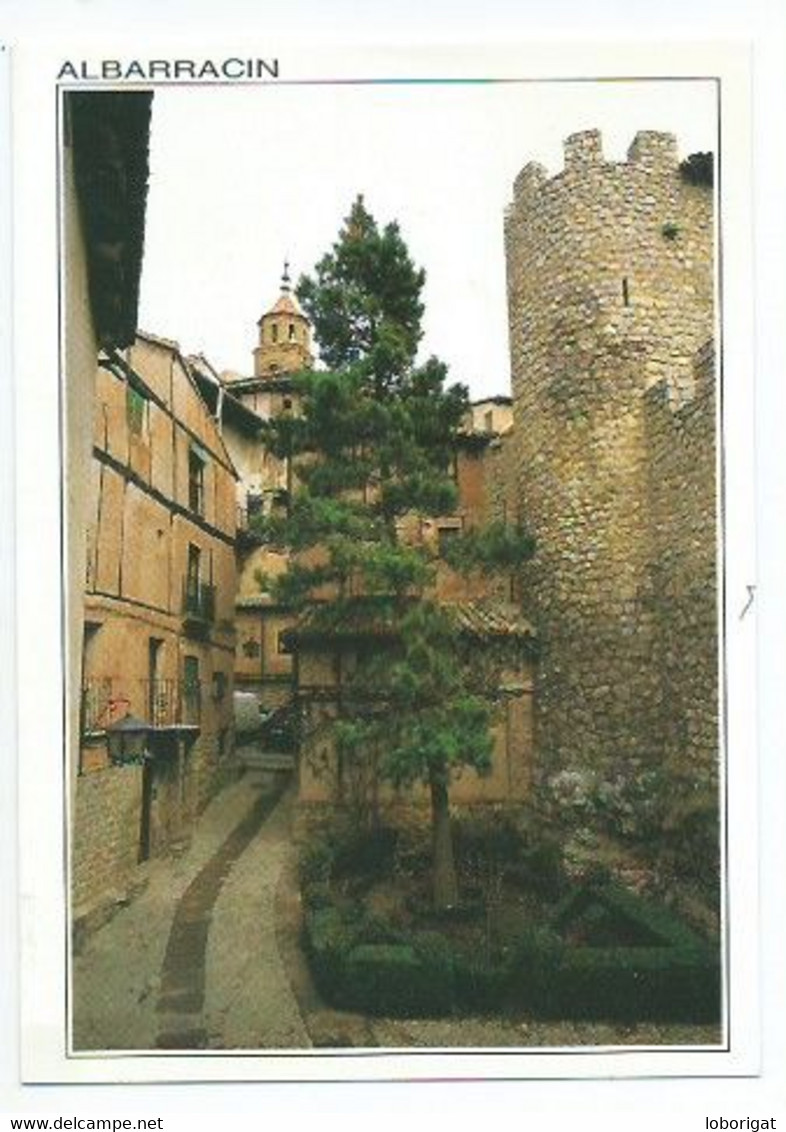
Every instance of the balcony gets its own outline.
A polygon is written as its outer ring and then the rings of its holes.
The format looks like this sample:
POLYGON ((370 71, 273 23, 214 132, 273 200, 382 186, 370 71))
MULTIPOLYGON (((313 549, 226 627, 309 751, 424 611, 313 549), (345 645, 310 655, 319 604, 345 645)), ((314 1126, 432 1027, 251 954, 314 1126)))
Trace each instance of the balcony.
POLYGON ((102 736, 108 727, 131 714, 149 724, 151 730, 198 729, 201 723, 202 705, 202 686, 199 680, 163 679, 124 679, 120 677, 96 677, 86 679, 83 685, 81 703, 81 730, 83 741, 102 736))
POLYGON ((237 505, 236 530, 237 539, 241 547, 249 547, 261 544, 262 539, 255 529, 254 520, 265 514, 265 496, 260 493, 253 493, 249 492, 246 497, 245 506, 237 505))
POLYGON ((148 711, 142 716, 155 729, 168 729, 180 727, 199 727, 201 719, 202 691, 200 681, 191 680, 159 679, 142 681, 148 711))
POLYGON ((206 637, 210 626, 215 621, 216 601, 216 589, 214 585, 195 581, 191 578, 185 578, 183 586, 183 596, 182 609, 184 618, 183 627, 186 634, 193 637, 206 637))
POLYGON ((81 733, 83 738, 103 733, 107 727, 129 712, 131 701, 129 696, 122 693, 120 682, 111 677, 97 677, 84 680, 81 694, 81 733))

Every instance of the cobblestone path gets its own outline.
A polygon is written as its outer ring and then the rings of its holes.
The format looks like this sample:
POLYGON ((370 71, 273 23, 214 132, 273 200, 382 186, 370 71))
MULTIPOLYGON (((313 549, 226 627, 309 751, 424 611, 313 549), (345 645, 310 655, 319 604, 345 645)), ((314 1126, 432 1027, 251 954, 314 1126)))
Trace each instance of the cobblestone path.
POLYGON ((213 799, 197 823, 189 850, 179 858, 150 861, 146 889, 86 940, 72 966, 73 1042, 74 1051, 222 1048, 301 1048, 311 1046, 279 952, 274 922, 275 898, 283 868, 289 857, 289 813, 291 798, 275 785, 275 776, 251 770, 213 799))
MULTIPOLYGON (((232 867, 258 833, 263 823, 279 801, 279 793, 261 794, 248 813, 229 834, 217 851, 199 871, 189 885, 176 908, 164 957, 157 1009, 162 1018, 157 1043, 158 1047, 179 1049, 202 1048, 207 1045, 208 1034, 201 1024, 205 993, 205 969, 207 942, 214 907, 220 891, 232 867)), ((244 945, 242 940, 236 940, 233 952, 244 945)))

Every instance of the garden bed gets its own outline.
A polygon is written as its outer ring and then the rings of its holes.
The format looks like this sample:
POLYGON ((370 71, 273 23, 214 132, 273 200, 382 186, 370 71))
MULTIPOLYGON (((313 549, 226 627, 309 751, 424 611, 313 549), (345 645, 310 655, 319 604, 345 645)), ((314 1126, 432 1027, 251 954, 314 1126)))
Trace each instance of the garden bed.
POLYGON ((437 914, 430 904, 428 861, 422 851, 406 850, 392 831, 311 845, 302 857, 301 877, 307 953, 317 985, 328 1002, 340 1008, 393 1017, 434 1017, 467 1013, 493 1014, 524 1009, 534 1018, 715 1022, 719 1017, 720 984, 718 947, 703 940, 667 909, 609 882, 573 884, 561 872, 555 847, 497 829, 482 836, 477 829, 456 838, 462 900, 455 908, 437 914))

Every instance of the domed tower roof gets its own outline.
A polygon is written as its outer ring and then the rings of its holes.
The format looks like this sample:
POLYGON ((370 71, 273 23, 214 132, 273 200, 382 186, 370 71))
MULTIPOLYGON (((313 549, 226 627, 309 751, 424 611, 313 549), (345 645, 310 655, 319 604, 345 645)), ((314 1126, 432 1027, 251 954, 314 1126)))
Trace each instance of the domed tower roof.
POLYGON ((270 316, 277 314, 291 314, 302 319, 306 319, 296 299, 291 290, 291 278, 289 272, 289 262, 285 261, 281 279, 280 295, 274 304, 265 312, 261 315, 257 325, 261 325, 262 321, 270 316))
POLYGON ((290 293, 283 293, 267 314, 284 313, 291 313, 301 318, 305 318, 295 298, 290 293))
POLYGON ((295 297, 291 292, 291 282, 288 262, 285 262, 281 282, 281 292, 273 306, 258 319, 259 343, 254 352, 254 372, 256 377, 275 377, 298 372, 314 365, 311 350, 311 333, 309 320, 300 308, 295 297))

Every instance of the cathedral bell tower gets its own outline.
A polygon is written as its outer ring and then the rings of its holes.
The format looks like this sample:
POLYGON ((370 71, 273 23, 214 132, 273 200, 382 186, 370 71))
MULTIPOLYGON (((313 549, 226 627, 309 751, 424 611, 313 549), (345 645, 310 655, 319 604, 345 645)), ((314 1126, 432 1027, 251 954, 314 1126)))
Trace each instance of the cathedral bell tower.
POLYGON ((291 292, 291 282, 289 274, 289 265, 285 262, 281 283, 281 293, 273 307, 261 316, 258 322, 259 332, 259 344, 254 350, 254 377, 259 378, 275 378, 311 368, 313 364, 309 323, 291 292))

